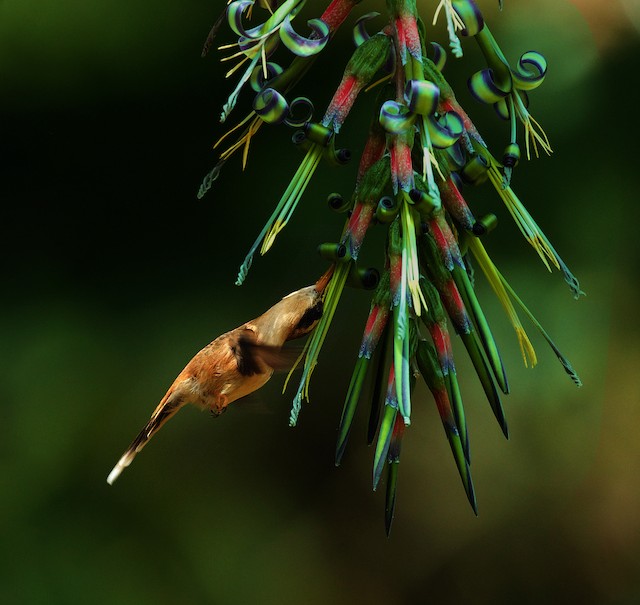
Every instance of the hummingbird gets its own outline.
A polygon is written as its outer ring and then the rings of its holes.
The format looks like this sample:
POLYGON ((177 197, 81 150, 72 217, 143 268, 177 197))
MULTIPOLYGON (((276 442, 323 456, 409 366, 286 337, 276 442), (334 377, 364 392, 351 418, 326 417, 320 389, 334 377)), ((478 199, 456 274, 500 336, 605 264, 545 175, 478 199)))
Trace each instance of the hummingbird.
POLYGON ((312 330, 322 316, 324 291, 333 273, 333 264, 315 284, 290 293, 260 316, 218 337, 197 353, 176 378, 152 414, 150 419, 121 457, 108 476, 107 482, 111 485, 159 429, 186 404, 193 404, 202 409, 209 409, 214 416, 218 416, 224 412, 229 404, 257 390, 269 380, 275 370, 291 367, 292 360, 282 348, 285 342, 304 336, 312 330))

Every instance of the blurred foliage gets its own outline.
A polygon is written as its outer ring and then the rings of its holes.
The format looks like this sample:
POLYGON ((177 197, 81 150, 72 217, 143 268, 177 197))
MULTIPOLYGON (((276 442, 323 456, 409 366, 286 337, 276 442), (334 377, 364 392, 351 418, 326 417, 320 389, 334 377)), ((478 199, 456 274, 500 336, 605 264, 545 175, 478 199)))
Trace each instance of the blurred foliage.
MULTIPOLYGON (((576 304, 557 275, 548 275, 506 219, 490 243, 492 255, 579 371, 586 385, 577 391, 539 340, 540 365, 532 371, 519 367, 517 343, 486 287, 481 292, 508 365, 513 392, 506 400, 512 441, 504 442, 473 377, 461 385, 468 405, 480 516, 475 518, 467 505, 428 393, 407 436, 401 471, 397 516, 390 540, 383 536, 383 493, 370 493, 371 453, 364 444, 365 417, 359 417, 342 468, 332 467, 335 431, 368 305, 368 295, 351 290, 341 307, 296 430, 287 427, 290 396, 280 396, 280 377, 216 421, 191 409, 179 414, 112 489, 105 483, 106 474, 188 358, 213 337, 258 314, 285 293, 314 281, 325 267, 314 251, 317 242, 335 239, 342 220, 325 210, 326 184, 349 195, 354 169, 322 168, 293 223, 268 256, 258 259, 244 288, 233 287, 237 266, 298 161, 282 133, 256 143, 246 173, 230 161, 214 191, 200 202, 194 194, 214 159, 209 147, 221 132, 215 121, 226 91, 216 57, 199 60, 200 46, 220 8, 207 1, 0 1, 0 119, 1 263, 5 293, 0 302, 1 418, 0 602, 14 604, 243 603, 561 603, 640 603, 640 443, 635 435, 640 418, 638 295, 637 193, 635 187, 636 96, 630 82, 640 68, 638 35, 627 21, 615 43, 601 49, 574 2, 506 2, 502 15, 492 14, 492 24, 511 59, 532 47, 545 53, 550 65, 548 80, 535 97, 536 115, 551 137, 555 155, 523 164, 515 175, 517 190, 578 276, 588 296, 576 304)), ((347 43, 322 59, 304 90, 327 101, 332 87, 316 75, 348 53, 347 43)), ((345 142, 369 119, 366 102, 344 129, 345 142)), ((473 118, 504 136, 490 109, 478 106, 473 118)), ((480 200, 492 211, 498 203, 485 192, 480 200)))

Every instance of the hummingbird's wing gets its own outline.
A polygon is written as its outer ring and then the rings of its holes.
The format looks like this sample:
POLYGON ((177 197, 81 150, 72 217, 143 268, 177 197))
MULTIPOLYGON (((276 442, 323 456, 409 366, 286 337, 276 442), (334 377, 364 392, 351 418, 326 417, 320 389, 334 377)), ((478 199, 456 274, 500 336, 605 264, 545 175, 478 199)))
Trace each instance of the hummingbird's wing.
POLYGON ((257 343, 251 331, 247 330, 249 334, 241 336, 238 340, 238 346, 234 348, 234 353, 237 363, 239 372, 244 376, 251 376, 255 374, 264 373, 266 366, 275 371, 282 371, 291 369, 300 355, 301 348, 273 346, 257 343))

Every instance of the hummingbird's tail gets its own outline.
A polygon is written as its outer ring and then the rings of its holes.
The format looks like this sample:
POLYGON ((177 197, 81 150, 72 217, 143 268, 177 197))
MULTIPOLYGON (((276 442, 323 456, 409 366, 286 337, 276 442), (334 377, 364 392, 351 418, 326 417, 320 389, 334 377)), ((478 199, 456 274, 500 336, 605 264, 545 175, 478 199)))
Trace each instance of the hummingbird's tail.
POLYGON ((165 396, 153 413, 150 419, 121 457, 108 476, 107 481, 111 486, 125 468, 129 466, 135 457, 143 448, 151 438, 164 424, 171 417, 184 405, 182 398, 171 389, 165 396))

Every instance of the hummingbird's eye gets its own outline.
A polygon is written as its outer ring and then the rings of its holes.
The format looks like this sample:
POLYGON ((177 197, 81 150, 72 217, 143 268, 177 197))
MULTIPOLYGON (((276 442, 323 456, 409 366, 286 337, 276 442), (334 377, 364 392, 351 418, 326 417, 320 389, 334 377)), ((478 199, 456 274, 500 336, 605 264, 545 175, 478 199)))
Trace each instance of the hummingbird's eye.
POLYGON ((322 317, 323 309, 323 305, 322 301, 318 301, 315 305, 307 309, 299 321, 296 327, 297 330, 304 330, 311 327, 312 325, 322 317))

